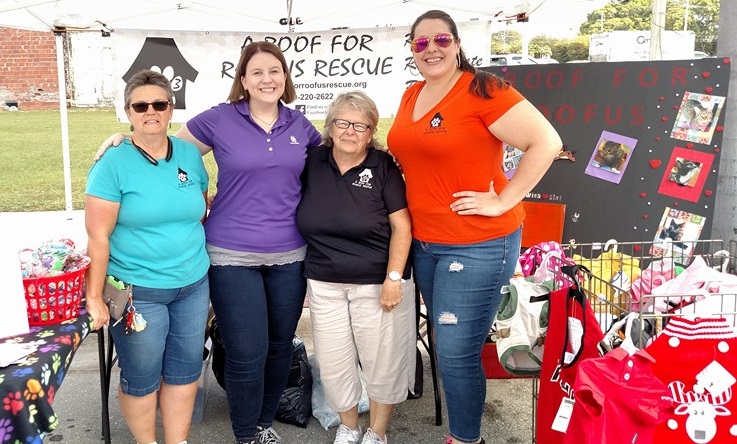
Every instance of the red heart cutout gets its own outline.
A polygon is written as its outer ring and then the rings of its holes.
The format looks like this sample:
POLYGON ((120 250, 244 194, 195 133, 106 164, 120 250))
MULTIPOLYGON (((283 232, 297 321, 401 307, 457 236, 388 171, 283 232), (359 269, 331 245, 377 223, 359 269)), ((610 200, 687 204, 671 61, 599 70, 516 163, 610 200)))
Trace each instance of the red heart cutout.
POLYGON ((688 149, 692 149, 694 145, 693 143, 689 142, 686 145, 686 146, 688 149))
POLYGON ((548 194, 542 194, 541 198, 542 197, 545 200, 547 200, 549 196, 548 194))
POLYGON ((651 159, 649 162, 650 167, 654 169, 657 169, 662 164, 661 160, 657 159, 651 159))
POLYGON ((640 197, 643 198, 647 197, 646 196, 646 194, 647 193, 644 192, 640 193, 640 197))
POLYGON ((662 96, 660 96, 659 99, 659 101, 663 101, 666 99, 662 96))
POLYGON ((661 137, 660 136, 656 136, 655 138, 656 139, 654 140, 659 142, 661 139, 661 137))
POLYGON ((648 218, 648 214, 643 214, 643 219, 647 219, 648 218))
POLYGON ((703 78, 708 78, 710 77, 710 73, 708 72, 703 72, 702 75, 703 78))
POLYGON ((723 130, 723 126, 719 125, 717 126, 716 126, 715 130, 718 132, 722 132, 723 130))
POLYGON ((711 87, 706 87, 705 90, 706 93, 711 93, 713 90, 713 88, 711 87))
POLYGON ((705 190, 704 194, 707 196, 711 196, 713 192, 711 191, 713 190, 705 190))
POLYGON ((663 122, 667 122, 668 121, 668 117, 666 116, 662 116, 661 119, 663 122))
POLYGON ((641 249, 642 249, 640 245, 635 245, 634 248, 635 251, 641 251, 641 249))
POLYGON ((715 148, 714 151, 715 153, 719 153, 720 151, 720 149, 719 148, 715 148))
POLYGON ((679 204, 678 202, 674 202, 674 204, 673 205, 677 207, 679 204))
POLYGON ((678 105, 674 105, 673 108, 674 110, 678 110, 680 106, 678 105))
POLYGON ((730 59, 728 58, 723 58, 723 62, 724 64, 728 64, 730 63, 730 59))

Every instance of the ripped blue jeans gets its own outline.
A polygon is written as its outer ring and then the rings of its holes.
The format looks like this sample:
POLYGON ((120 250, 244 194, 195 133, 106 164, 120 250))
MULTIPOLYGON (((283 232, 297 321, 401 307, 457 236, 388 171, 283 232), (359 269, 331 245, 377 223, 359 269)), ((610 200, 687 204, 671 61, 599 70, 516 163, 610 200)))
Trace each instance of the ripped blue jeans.
POLYGON ((435 331, 435 349, 442 380, 448 414, 450 435, 459 441, 471 443, 479 439, 482 417, 486 395, 486 381, 480 358, 481 351, 501 300, 500 288, 508 283, 513 274, 520 250, 521 231, 517 230, 510 235, 480 243, 461 245, 436 244, 413 240, 412 248, 416 281, 421 292, 435 331))

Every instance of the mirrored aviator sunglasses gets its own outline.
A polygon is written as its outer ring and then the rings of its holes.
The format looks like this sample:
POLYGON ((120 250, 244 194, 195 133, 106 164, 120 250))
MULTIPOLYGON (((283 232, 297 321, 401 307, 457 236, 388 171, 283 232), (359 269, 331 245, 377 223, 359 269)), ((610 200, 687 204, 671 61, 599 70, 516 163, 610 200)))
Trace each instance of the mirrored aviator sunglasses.
POLYGON ((416 53, 420 53, 427 49, 429 45, 431 38, 436 46, 443 48, 448 48, 452 43, 454 39, 453 35, 449 33, 439 33, 429 37, 424 36, 415 38, 411 43, 411 47, 412 51, 416 53))
POLYGON ((165 101, 155 101, 153 102, 138 102, 130 104, 130 108, 137 113, 145 113, 148 109, 149 105, 152 106, 155 111, 160 112, 165 111, 169 106, 171 102, 165 101))

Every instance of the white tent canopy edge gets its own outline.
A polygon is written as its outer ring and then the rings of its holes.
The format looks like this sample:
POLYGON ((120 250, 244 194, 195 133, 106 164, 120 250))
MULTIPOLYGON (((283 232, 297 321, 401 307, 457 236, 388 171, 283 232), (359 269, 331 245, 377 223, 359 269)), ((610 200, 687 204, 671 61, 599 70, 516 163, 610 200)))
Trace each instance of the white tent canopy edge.
POLYGON ((63 32, 70 30, 90 30, 111 31, 116 28, 170 30, 242 30, 279 33, 326 30, 336 28, 367 28, 379 26, 408 26, 417 16, 430 9, 443 9, 458 21, 477 20, 500 21, 500 18, 512 17, 520 11, 530 11, 528 0, 460 0, 451 4, 429 1, 407 0, 378 0, 356 3, 339 0, 314 0, 254 3, 241 1, 203 0, 192 1, 178 0, 133 0, 119 1, 79 0, 0 0, 0 26, 13 28, 55 32, 64 177, 65 209, 70 220, 73 212, 65 72, 63 48, 63 32))

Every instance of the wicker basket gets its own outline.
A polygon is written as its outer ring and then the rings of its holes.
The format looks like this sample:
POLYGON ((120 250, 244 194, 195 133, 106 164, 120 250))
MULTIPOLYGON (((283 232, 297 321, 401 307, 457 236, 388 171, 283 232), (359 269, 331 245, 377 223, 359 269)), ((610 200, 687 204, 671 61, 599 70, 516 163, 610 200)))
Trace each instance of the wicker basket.
POLYGON ((84 291, 85 275, 87 268, 79 270, 51 277, 24 278, 23 281, 27 307, 28 321, 30 326, 49 325, 78 317, 84 291))

